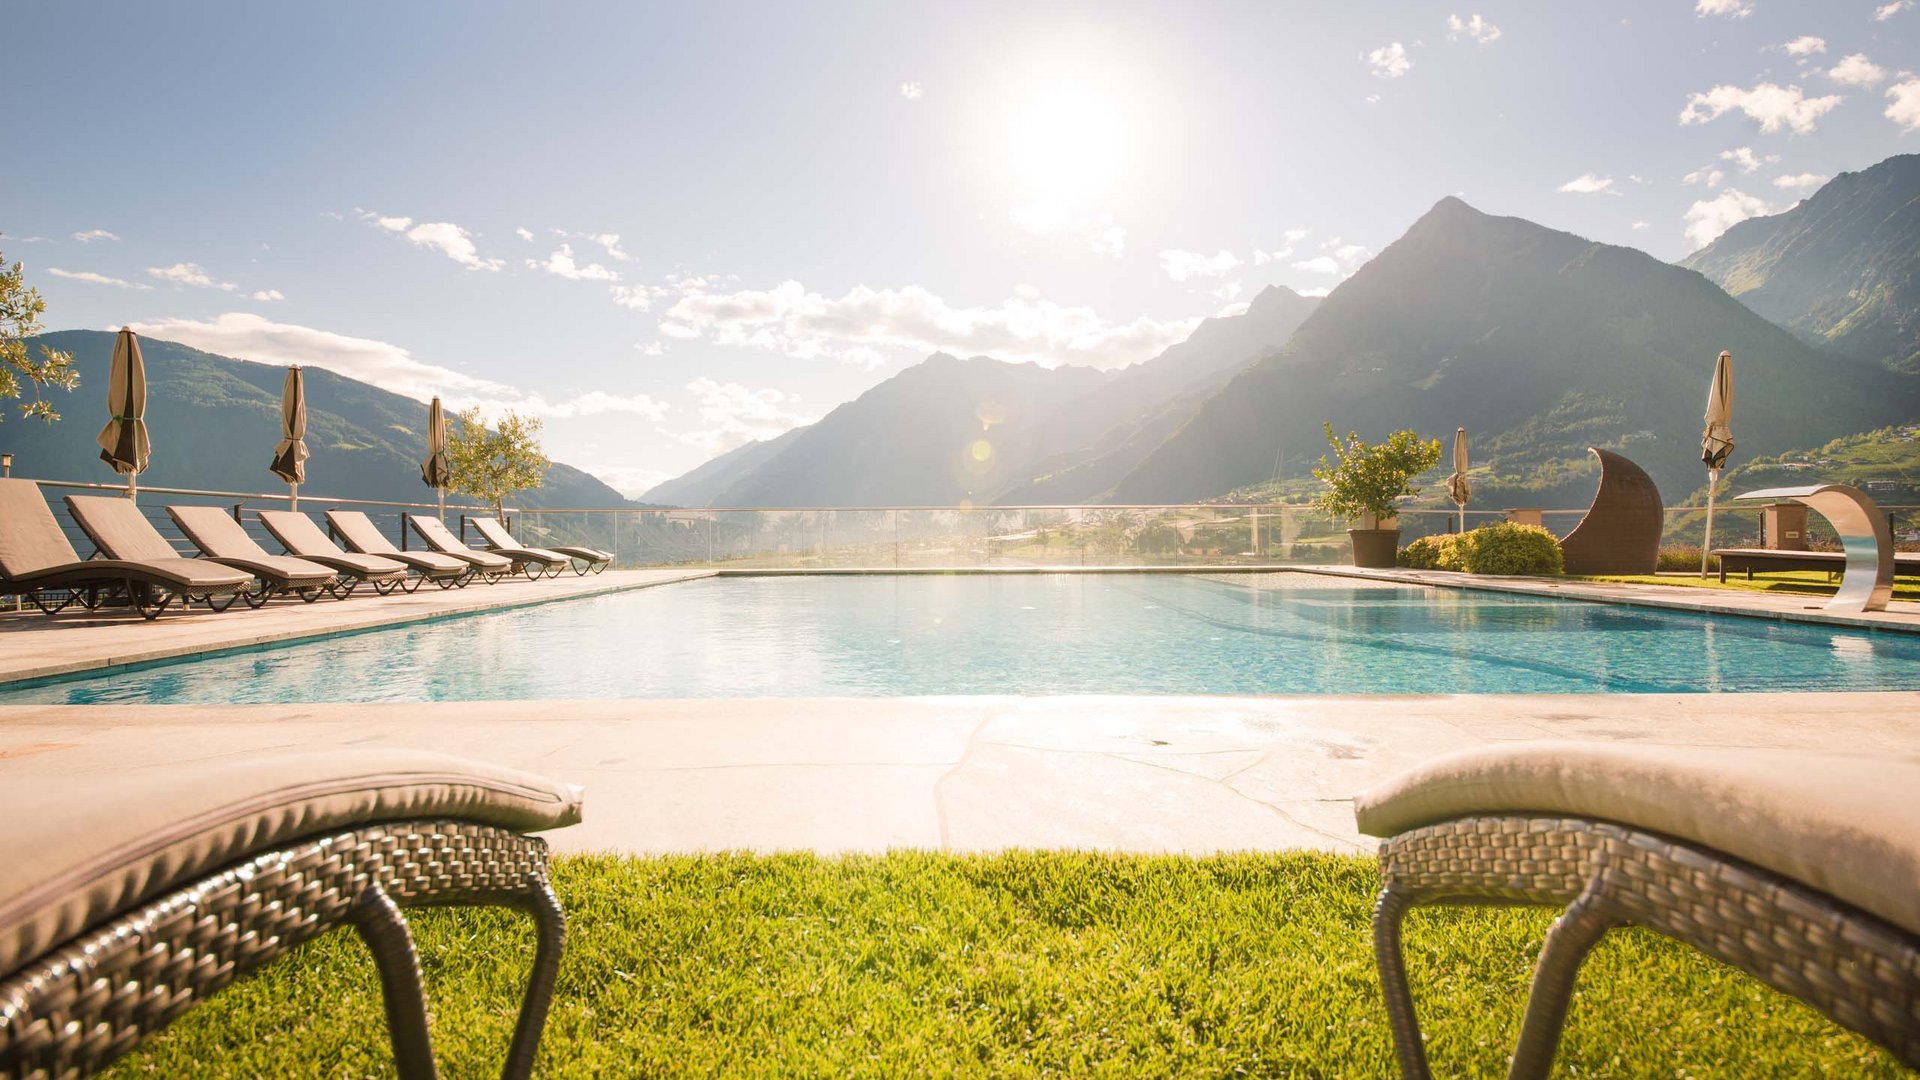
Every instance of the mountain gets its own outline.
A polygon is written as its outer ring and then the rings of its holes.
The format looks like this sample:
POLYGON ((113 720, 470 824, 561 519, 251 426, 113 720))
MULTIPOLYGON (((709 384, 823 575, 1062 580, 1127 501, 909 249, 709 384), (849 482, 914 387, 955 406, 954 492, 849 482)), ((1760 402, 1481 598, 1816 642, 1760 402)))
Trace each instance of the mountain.
POLYGON ((768 439, 753 441, 723 453, 681 476, 666 481, 643 493, 642 498, 649 503, 672 506, 709 506, 722 492, 786 449, 796 437, 812 425, 803 425, 768 439))
POLYGON ((1658 261, 1638 250, 1602 244, 1516 218, 1489 216, 1449 196, 1324 300, 1283 348, 1239 374, 1118 483, 1111 496, 1118 502, 1174 502, 1207 497, 1270 478, 1277 453, 1303 466, 1325 452, 1321 422, 1377 440, 1395 428, 1411 428, 1433 438, 1467 427, 1476 466, 1486 465, 1537 505, 1581 505, 1592 491, 1585 446, 1615 447, 1647 469, 1670 497, 1699 484, 1697 449, 1706 387, 1717 352, 1731 349, 1736 373, 1735 433, 1744 454, 1785 450, 1920 414, 1920 380, 1816 349, 1755 314, 1698 273, 1658 261))
POLYGON ((1257 295, 1242 315, 1205 319, 1188 338, 1148 361, 1120 370, 1114 379, 1061 409, 1047 424, 1050 445, 1060 448, 1034 466, 1030 478, 1001 492, 995 500, 1003 504, 1073 504, 1097 501, 1234 375, 1265 354, 1282 346, 1319 303, 1280 286, 1270 286, 1257 295))
POLYGON ((1920 374, 1920 153, 1893 157, 1861 172, 1843 173, 1785 213, 1743 221, 1680 264, 1703 273, 1756 312, 1818 344, 1907 373, 1920 374))
MULTIPOLYGON (((139 477, 143 486, 246 492, 279 492, 284 484, 267 469, 280 429, 280 398, 286 368, 218 356, 175 343, 142 338, 141 349, 148 379, 147 420, 153 447, 148 470, 139 477)), ((310 454, 304 490, 321 496, 394 501, 431 501, 432 493, 418 478, 423 453, 426 404, 319 368, 304 368, 310 454)), ((105 399, 115 334, 96 331, 64 331, 45 334, 37 342, 72 353, 81 381, 76 392, 53 390, 46 395, 63 419, 50 425, 10 415, 0 426, 0 442, 14 457, 15 476, 118 484, 122 480, 100 461, 94 438, 107 419, 105 399)), ((606 484, 579 470, 555 461, 542 488, 512 496, 512 505, 531 507, 624 507, 633 505, 606 484)))
MULTIPOLYGON (((1011 364, 985 357, 964 359, 938 354, 886 380, 808 427, 783 437, 784 446, 760 448, 768 457, 749 466, 706 503, 717 506, 850 506, 985 503, 1033 460, 1045 437, 1042 421, 1060 407, 1113 377, 1109 373, 1078 367, 1047 369, 1031 363, 1011 364)), ((646 494, 650 500, 660 498, 658 488, 646 494)))
POLYGON ((1274 286, 1259 294, 1242 314, 1205 319, 1188 338, 1151 360, 1109 373, 1074 367, 1048 369, 978 357, 963 361, 941 353, 905 370, 812 426, 737 448, 645 493, 647 501, 691 506, 935 504, 957 502, 1087 502, 1108 487, 1235 372, 1284 342, 1318 302, 1274 286))

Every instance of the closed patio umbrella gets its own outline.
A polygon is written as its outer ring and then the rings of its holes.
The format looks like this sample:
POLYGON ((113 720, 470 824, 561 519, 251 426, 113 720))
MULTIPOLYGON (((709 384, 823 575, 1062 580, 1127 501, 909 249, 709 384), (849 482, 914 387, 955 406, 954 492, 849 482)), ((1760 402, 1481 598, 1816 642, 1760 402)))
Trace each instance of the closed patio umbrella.
POLYGON ((1471 489, 1467 474, 1469 465, 1466 432, 1463 426, 1457 428, 1453 446, 1452 459, 1453 472, 1448 476, 1446 484, 1449 495, 1459 508, 1459 532, 1465 533, 1465 507, 1470 498, 1471 489))
POLYGON ((427 443, 428 455, 423 463, 421 473, 424 483, 435 488, 440 518, 444 518, 444 492, 450 481, 450 468, 446 447, 446 429, 441 399, 437 396, 432 399, 429 409, 427 429, 427 443))
POLYGON ((1707 577, 1712 533, 1715 493, 1718 477, 1735 446, 1730 428, 1733 389, 1730 351, 1723 351, 1716 361, 1704 415, 1705 427, 1701 443, 1701 458, 1709 472, 1709 491, 1700 577, 1707 577))
POLYGON ((137 475, 147 467, 150 454, 148 432, 143 418, 146 405, 146 380, 143 361, 137 338, 129 328, 123 328, 117 335, 112 353, 108 395, 110 418, 97 437, 96 442, 101 448, 100 458, 118 473, 127 476, 128 499, 135 499, 137 492, 137 475))
POLYGON ((304 481, 304 462, 310 454, 304 440, 307 423, 303 378, 300 366, 289 366, 283 388, 282 411, 282 438, 276 447, 270 470, 289 484, 290 492, 290 508, 296 510, 298 485, 304 481))

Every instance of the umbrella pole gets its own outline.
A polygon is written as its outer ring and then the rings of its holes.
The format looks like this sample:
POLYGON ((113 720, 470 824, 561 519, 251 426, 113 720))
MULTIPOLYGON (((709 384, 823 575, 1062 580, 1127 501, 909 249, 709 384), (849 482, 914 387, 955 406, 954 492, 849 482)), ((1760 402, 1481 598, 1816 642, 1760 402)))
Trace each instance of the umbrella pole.
POLYGON ((1465 524, 1465 503, 1458 504, 1459 522, 1458 532, 1462 534, 1466 531, 1465 524))
POLYGON ((437 503, 437 515, 444 523, 444 495, 445 489, 442 487, 436 487, 437 503))
POLYGON ((1710 478, 1705 531, 1703 542, 1700 576, 1703 580, 1707 577, 1710 554, 1715 497, 1715 491, 1720 470, 1710 468, 1709 473, 1710 478))
POLYGON ((127 496, 130 501, 137 501, 137 473, 129 473, 128 477, 127 496))
POLYGON ((297 511, 298 507, 298 483, 289 483, 290 495, 290 510, 297 511))

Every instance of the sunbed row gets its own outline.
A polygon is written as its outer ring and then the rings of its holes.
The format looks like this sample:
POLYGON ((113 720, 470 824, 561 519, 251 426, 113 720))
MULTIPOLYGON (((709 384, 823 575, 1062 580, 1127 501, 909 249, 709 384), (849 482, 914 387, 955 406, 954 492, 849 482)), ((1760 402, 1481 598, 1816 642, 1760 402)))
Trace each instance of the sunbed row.
POLYGON ((254 608, 283 593, 311 602, 328 595, 343 599, 363 582, 383 596, 397 589, 412 592, 430 580, 442 588, 462 587, 478 579, 492 584, 517 573, 533 580, 572 569, 579 574, 602 571, 613 561, 610 554, 587 547, 521 547, 498 521, 487 517, 476 522, 488 550, 470 549, 437 518, 414 515, 411 525, 431 551, 401 551, 362 512, 331 510, 326 513, 329 528, 348 545, 344 550, 307 515, 294 511, 260 511, 261 523, 286 551, 279 556, 266 551, 226 509, 209 506, 168 506, 167 513, 205 558, 182 558, 130 499, 72 495, 64 499, 74 521, 94 544, 99 557, 83 559, 75 552, 37 484, 30 480, 0 479, 0 593, 22 596, 49 615, 75 603, 89 609, 122 599, 149 620, 171 607, 201 603, 222 612, 238 600, 254 608))

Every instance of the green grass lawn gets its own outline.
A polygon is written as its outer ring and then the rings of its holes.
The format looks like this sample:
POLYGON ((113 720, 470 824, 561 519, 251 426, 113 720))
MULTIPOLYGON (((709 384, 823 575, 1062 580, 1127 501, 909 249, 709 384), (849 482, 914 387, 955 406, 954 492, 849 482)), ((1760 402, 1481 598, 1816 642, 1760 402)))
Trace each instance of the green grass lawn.
MULTIPOLYGON (((1745 591, 1773 592, 1823 596, 1832 596, 1838 585, 1823 573, 1816 571, 1795 571, 1758 575, 1750 582, 1743 574, 1730 574, 1724 584, 1719 581, 1717 573, 1711 573, 1703 580, 1695 573, 1664 573, 1656 575, 1568 575, 1566 580, 1709 588, 1745 591)), ((1895 599, 1920 601, 1920 579, 1902 578, 1895 581, 1893 595, 1895 599)))
MULTIPOLYGON (((1368 919, 1376 880, 1371 860, 1309 853, 1196 858, 1054 853, 968 856, 905 852, 872 857, 746 856, 560 859, 555 870, 571 938, 538 1070, 548 1076, 1391 1076, 1393 1060, 1370 953, 1368 919)), ((1564 1075, 1898 1076, 1889 1057, 1795 1002, 1666 940, 1633 930, 1611 934, 1587 963, 1562 1048, 1564 1075)), ((110 1076, 350 1076, 391 1074, 376 978, 359 940, 342 930, 219 995, 122 1063, 110 1076)), ((1483 909, 1417 911, 1409 920, 1409 958, 1438 1076, 1503 1074, 1547 912, 1483 909)), ((507 912, 461 910, 414 912, 444 1074, 454 1078, 498 1073, 533 938, 524 920, 507 912)))

